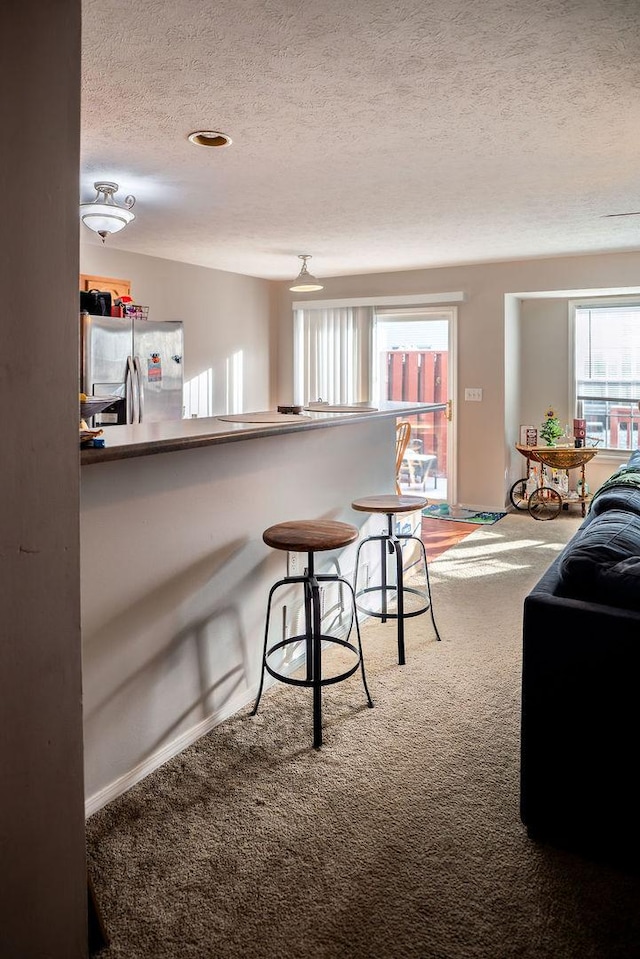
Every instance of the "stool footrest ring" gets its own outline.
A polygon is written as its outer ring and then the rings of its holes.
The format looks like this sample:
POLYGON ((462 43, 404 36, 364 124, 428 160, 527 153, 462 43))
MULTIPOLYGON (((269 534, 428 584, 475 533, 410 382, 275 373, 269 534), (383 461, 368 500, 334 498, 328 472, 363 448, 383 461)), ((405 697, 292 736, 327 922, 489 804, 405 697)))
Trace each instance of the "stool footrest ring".
MULTIPOLYGON (((356 606, 358 611, 377 618, 390 619, 397 619, 399 614, 397 612, 389 611, 385 612, 371 609, 358 602, 358 599, 365 594, 373 593, 380 594, 381 592, 397 594, 397 587, 389 585, 384 587, 379 586, 369 587, 359 591, 356 595, 356 606)), ((424 605, 414 610, 408 611, 405 609, 402 614, 405 619, 417 616, 422 614, 430 609, 431 603, 425 596, 423 591, 410 587, 404 586, 402 591, 403 595, 408 594, 412 594, 421 597, 424 601, 424 605)))
POLYGON ((276 679, 287 684, 309 688, 317 684, 324 686, 330 685, 345 680, 354 674, 360 666, 361 659, 359 651, 352 643, 337 637, 323 634, 319 637, 314 638, 314 641, 321 641, 341 646, 355 654, 356 660, 354 665, 342 673, 326 677, 322 677, 318 680, 312 679, 301 679, 280 673, 268 663, 268 657, 277 651, 301 642, 306 642, 308 637, 304 633, 281 641, 271 646, 266 653, 265 667, 268 673, 276 679))

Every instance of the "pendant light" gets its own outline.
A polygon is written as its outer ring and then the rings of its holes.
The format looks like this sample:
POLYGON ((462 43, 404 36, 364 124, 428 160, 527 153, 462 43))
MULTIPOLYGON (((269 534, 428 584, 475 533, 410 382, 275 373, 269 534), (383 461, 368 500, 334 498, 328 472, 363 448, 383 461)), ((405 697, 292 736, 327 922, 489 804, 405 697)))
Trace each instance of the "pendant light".
POLYGON ((118 190, 118 183, 103 181, 94 182, 96 196, 92 201, 79 204, 82 222, 90 229, 99 235, 104 243, 107 235, 118 232, 130 223, 136 216, 130 211, 135 202, 135 197, 129 195, 125 197, 122 206, 117 204, 114 199, 114 195, 118 190))
POLYGON ((288 289, 293 292, 305 292, 318 291, 323 289, 323 285, 307 269, 306 261, 312 257, 306 253, 298 256, 303 262, 300 272, 293 283, 288 289))

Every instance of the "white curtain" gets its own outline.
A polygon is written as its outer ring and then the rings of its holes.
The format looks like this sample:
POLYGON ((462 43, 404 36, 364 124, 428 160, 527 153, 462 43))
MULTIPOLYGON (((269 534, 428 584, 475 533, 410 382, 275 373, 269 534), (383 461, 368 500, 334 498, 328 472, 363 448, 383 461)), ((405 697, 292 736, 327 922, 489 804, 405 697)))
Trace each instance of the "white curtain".
POLYGON ((332 404, 342 404, 371 401, 373 307, 343 307, 323 309, 298 309, 294 311, 294 360, 295 402, 303 404, 321 399, 332 404))

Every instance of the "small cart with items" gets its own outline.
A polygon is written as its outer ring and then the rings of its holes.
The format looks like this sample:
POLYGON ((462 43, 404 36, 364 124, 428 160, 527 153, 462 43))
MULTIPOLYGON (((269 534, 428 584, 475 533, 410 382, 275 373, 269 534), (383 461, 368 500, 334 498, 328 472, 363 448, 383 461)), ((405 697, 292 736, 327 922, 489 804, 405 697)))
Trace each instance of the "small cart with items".
POLYGON ((583 518, 586 514, 586 505, 592 497, 587 491, 585 476, 585 465, 598 453, 595 447, 529 446, 515 444, 517 450, 527 459, 527 475, 513 484, 510 491, 510 500, 515 509, 526 510, 537 520, 550 520, 556 518, 561 508, 580 504, 583 518), (555 470, 567 471, 578 468, 582 471, 577 486, 579 491, 572 496, 568 491, 563 495, 556 487, 545 484, 544 469, 540 469, 536 485, 532 490, 532 477, 534 470, 532 463, 555 470))

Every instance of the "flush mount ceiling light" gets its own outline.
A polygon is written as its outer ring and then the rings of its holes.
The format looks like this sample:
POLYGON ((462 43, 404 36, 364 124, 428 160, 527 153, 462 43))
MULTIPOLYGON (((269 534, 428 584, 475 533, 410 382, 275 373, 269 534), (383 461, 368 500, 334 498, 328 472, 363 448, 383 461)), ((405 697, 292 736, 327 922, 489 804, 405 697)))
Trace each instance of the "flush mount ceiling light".
POLYGON ((323 289, 323 285, 307 269, 306 261, 312 257, 307 254, 298 255, 303 262, 300 272, 293 283, 288 289, 293 292, 305 292, 318 291, 323 289))
POLYGON ((227 135, 218 131, 195 131, 188 136, 188 140, 193 144, 208 147, 223 147, 231 144, 233 140, 227 135))
POLYGON ((83 224, 99 235, 104 243, 107 235, 118 232, 130 223, 136 216, 130 211, 135 203, 135 197, 129 195, 125 197, 123 206, 118 205, 114 199, 114 195, 118 190, 118 183, 103 181, 94 182, 96 196, 91 202, 80 203, 80 213, 83 224))

